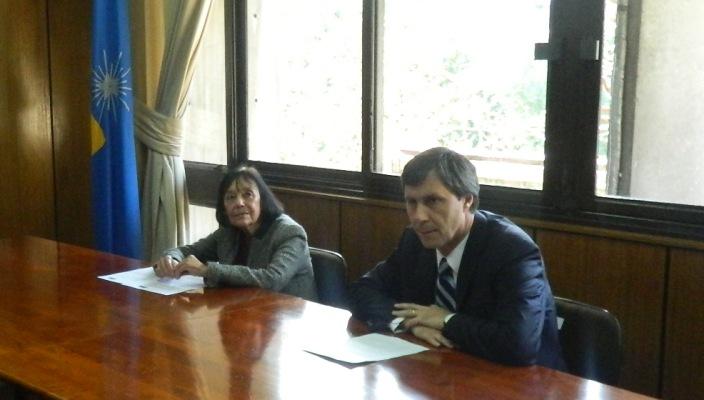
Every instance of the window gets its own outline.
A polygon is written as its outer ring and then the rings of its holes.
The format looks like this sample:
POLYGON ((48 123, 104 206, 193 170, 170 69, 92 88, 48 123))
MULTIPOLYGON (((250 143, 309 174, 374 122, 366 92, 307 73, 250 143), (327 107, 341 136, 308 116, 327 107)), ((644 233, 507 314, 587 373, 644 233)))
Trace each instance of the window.
MULTIPOLYGON (((431 4, 414 0, 251 0, 225 3, 223 38, 225 74, 209 66, 205 79, 193 81, 226 95, 228 139, 216 128, 218 148, 187 164, 190 185, 217 181, 212 164, 237 163, 246 159, 258 165, 270 184, 374 198, 401 199, 397 176, 408 158, 429 147, 443 144, 467 155, 476 164, 481 179, 483 207, 514 216, 542 218, 648 232, 704 238, 704 167, 698 155, 704 147, 703 122, 699 101, 704 83, 701 79, 704 4, 675 7, 637 0, 572 1, 560 0, 439 0, 431 4), (542 43, 546 61, 534 59, 534 43, 542 43), (216 76, 226 78, 224 91, 216 76)), ((194 190, 193 203, 212 206, 212 200, 194 190)))
POLYGON ((185 132, 183 158, 187 160, 219 164, 227 164, 226 139, 227 135, 226 98, 225 42, 225 24, 223 0, 214 0, 208 22, 198 51, 191 83, 188 93, 187 104, 182 119, 185 132))
POLYGON ((247 121, 249 158, 253 160, 357 171, 361 171, 361 49, 362 3, 348 0, 249 0, 247 4, 247 121))
POLYGON ((704 18, 704 3, 688 4, 681 2, 645 2, 608 0, 605 21, 608 38, 615 38, 605 56, 602 97, 614 99, 625 108, 611 107, 609 130, 600 130, 599 165, 609 167, 604 175, 605 181, 597 187, 597 194, 672 203, 704 205, 704 163, 701 156, 704 146, 704 103, 693 99, 701 99, 704 94, 704 28, 700 23, 704 18), (629 20, 634 26, 629 28, 629 20))
POLYGON ((378 33, 379 49, 377 114, 379 118, 376 135, 380 155, 376 171, 398 176, 406 162, 414 155, 430 147, 445 146, 464 154, 475 163, 482 184, 542 189, 543 170, 547 65, 533 60, 533 44, 548 41, 549 1, 543 0, 486 1, 466 0, 436 1, 431 8, 425 0, 386 0, 380 11, 378 33))

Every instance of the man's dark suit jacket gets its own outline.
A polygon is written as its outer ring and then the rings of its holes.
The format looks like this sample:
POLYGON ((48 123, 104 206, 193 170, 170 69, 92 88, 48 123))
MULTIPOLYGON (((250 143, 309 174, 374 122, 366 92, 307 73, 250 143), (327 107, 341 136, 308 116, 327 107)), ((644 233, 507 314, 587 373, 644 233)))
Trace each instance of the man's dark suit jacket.
MULTIPOLYGON (((504 217, 485 211, 477 211, 465 248, 458 274, 456 294, 457 311, 441 332, 461 350, 496 362, 512 365, 538 365, 565 370, 558 338, 555 304, 538 247, 525 232, 504 217)), ((355 317, 366 322, 374 330, 388 330, 394 302, 410 302, 425 305, 434 304, 437 273, 436 250, 424 248, 414 231, 408 227, 404 232, 397 248, 390 257, 363 276, 350 290, 350 306, 355 317)))

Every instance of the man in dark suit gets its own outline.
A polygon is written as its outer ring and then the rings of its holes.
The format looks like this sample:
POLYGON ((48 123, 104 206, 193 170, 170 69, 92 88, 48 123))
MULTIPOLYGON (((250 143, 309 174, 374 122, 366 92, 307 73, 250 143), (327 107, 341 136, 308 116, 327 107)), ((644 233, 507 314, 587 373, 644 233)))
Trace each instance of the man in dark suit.
POLYGON ((401 177, 407 212, 411 225, 405 230, 395 251, 350 287, 350 305, 355 317, 367 322, 372 330, 405 330, 434 346, 452 347, 493 361, 511 365, 527 365, 536 364, 558 369, 564 369, 558 338, 555 305, 538 247, 524 231, 502 216, 477 209, 479 201, 479 185, 474 166, 464 156, 445 148, 434 148, 416 155, 405 167, 401 177))

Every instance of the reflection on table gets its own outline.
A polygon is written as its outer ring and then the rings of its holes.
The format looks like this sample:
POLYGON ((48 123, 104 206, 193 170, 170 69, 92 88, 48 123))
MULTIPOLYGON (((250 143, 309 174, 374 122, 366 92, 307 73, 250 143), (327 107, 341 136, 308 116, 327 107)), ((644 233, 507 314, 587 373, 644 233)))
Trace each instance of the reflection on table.
POLYGON ((296 399, 309 398, 394 399, 404 398, 579 399, 637 399, 643 396, 541 367, 514 368, 495 364, 452 350, 440 349, 385 361, 352 366, 337 363, 301 350, 306 341, 345 338, 366 333, 366 328, 347 311, 260 289, 246 288, 223 288, 166 296, 138 290, 102 280, 98 276, 144 266, 140 261, 38 238, 25 237, 0 240, 0 377, 47 397, 82 399, 108 398, 219 399, 227 398, 296 399))

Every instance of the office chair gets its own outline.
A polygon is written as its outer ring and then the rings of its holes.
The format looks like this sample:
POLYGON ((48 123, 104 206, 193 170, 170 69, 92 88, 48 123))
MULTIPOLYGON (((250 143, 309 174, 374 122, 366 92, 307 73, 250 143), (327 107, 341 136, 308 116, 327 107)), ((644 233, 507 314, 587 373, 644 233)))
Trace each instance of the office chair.
POLYGON ((605 384, 616 385, 619 377, 622 348, 622 336, 621 329, 618 319, 608 311, 594 306, 565 298, 555 297, 558 318, 564 319, 559 332, 559 338, 569 373, 585 378, 595 380, 605 384))
POLYGON ((324 304, 340 308, 346 308, 346 296, 347 284, 346 263, 342 255, 336 252, 320 248, 310 247, 310 254, 315 277, 319 301, 324 304))

